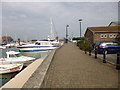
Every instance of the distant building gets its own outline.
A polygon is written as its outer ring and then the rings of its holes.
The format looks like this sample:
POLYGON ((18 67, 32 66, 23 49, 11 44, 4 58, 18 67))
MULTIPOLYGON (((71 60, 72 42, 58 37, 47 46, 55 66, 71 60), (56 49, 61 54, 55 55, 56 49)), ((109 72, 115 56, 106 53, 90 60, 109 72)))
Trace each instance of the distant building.
POLYGON ((3 36, 2 39, 3 44, 4 43, 8 43, 12 41, 13 41, 12 37, 8 36, 3 36))
POLYGON ((119 41, 120 39, 120 26, 116 26, 115 22, 114 25, 112 22, 109 26, 97 27, 88 27, 85 33, 85 35, 86 39, 90 41, 92 43, 96 42, 97 41, 116 41, 114 40, 119 41))

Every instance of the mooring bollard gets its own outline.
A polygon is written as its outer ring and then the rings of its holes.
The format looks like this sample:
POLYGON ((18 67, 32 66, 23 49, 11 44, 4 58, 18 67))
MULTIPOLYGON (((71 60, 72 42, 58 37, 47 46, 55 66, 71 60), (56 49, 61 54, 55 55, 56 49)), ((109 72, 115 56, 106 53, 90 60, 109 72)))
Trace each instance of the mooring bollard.
POLYGON ((117 57, 116 68, 118 70, 120 70, 120 52, 117 53, 117 57))
POLYGON ((103 52, 103 63, 106 63, 106 54, 104 49, 103 52))
POLYGON ((95 48, 95 59, 97 59, 97 50, 95 48))
POLYGON ((86 48, 85 50, 85 54, 87 54, 86 48))
POLYGON ((89 50, 89 56, 91 56, 91 50, 89 50))

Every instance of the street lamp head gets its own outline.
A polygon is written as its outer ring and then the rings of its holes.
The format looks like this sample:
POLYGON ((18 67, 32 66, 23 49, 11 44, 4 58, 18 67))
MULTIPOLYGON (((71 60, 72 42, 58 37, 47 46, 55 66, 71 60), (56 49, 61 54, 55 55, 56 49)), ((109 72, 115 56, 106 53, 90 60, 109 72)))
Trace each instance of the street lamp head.
POLYGON ((68 27, 69 27, 69 25, 65 26, 68 27))
POLYGON ((80 21, 82 21, 82 19, 77 20, 80 21))

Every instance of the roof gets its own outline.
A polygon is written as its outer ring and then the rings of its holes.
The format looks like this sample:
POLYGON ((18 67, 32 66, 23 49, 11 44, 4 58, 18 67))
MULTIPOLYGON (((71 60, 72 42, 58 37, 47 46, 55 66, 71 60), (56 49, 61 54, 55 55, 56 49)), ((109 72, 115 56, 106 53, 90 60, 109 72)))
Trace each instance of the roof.
POLYGON ((42 41, 35 41, 41 43, 47 42, 51 42, 49 41, 44 41, 40 40, 42 41))
POLYGON ((6 52, 6 54, 19 54, 20 52, 13 51, 10 51, 6 52))
POLYGON ((111 22, 108 26, 120 26, 120 21, 113 21, 115 22, 111 22))
POLYGON ((88 27, 87 30, 89 29, 90 31, 95 32, 120 32, 120 26, 104 26, 100 27, 88 27))

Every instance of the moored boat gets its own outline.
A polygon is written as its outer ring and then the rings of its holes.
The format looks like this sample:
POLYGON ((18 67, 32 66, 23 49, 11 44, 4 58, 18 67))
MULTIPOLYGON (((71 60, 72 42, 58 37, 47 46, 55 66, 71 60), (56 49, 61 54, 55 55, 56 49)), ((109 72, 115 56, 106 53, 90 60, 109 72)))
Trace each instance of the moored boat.
POLYGON ((0 64, 4 64, 17 63, 23 63, 27 61, 35 60, 36 59, 32 57, 24 56, 19 52, 12 51, 8 51, 7 53, 6 51, 7 57, 5 58, 0 58, 0 64))
POLYGON ((1 64, 0 67, 0 74, 3 74, 16 72, 21 70, 23 66, 23 64, 22 63, 18 64, 19 63, 15 64, 1 64))
POLYGON ((19 46, 17 47, 20 51, 21 52, 28 52, 41 51, 45 51, 52 50, 58 47, 58 46, 52 44, 51 41, 37 41, 33 44, 31 44, 19 46))
POLYGON ((5 49, 7 47, 3 46, 0 46, 0 49, 5 49))

